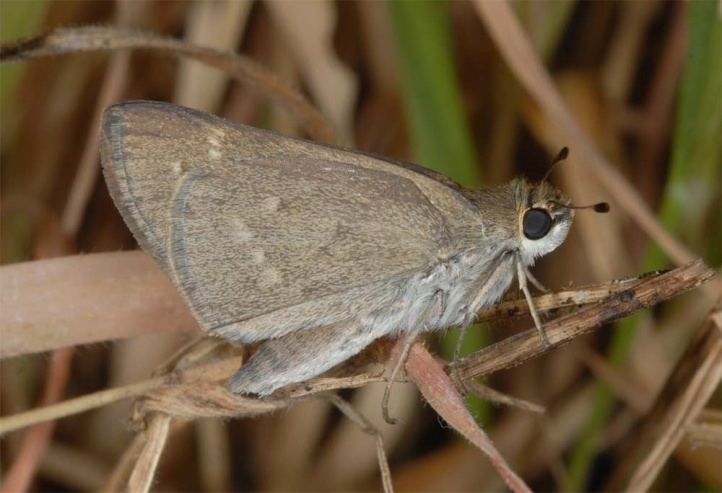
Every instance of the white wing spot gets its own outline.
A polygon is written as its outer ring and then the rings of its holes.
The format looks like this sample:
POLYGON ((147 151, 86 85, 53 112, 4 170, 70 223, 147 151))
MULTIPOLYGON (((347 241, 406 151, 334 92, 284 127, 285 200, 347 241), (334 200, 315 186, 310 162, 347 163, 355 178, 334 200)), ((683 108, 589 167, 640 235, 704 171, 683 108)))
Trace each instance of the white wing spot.
POLYGON ((252 239, 254 235, 248 226, 239 218, 234 218, 229 221, 230 233, 233 237, 242 242, 246 242, 252 239))
POLYGON ((270 267, 261 272, 258 280, 258 284, 262 287, 271 287, 280 283, 281 283, 282 279, 281 273, 277 269, 270 267))
POLYGON ((222 155, 220 148, 220 143, 216 137, 210 136, 206 139, 210 146, 208 153, 211 158, 216 159, 220 158, 222 155))
POLYGON ((256 248, 258 249, 253 249, 251 252, 251 257, 254 264, 260 264, 264 262, 265 260, 265 255, 264 250, 256 248))
POLYGON ((171 163, 171 168, 172 172, 176 175, 180 175, 182 171, 182 166, 180 162, 178 161, 174 161, 176 162, 171 163))
POLYGON ((278 210, 280 206, 281 199, 277 196, 273 197, 274 196, 263 199, 262 204, 263 209, 269 212, 274 212, 278 210))

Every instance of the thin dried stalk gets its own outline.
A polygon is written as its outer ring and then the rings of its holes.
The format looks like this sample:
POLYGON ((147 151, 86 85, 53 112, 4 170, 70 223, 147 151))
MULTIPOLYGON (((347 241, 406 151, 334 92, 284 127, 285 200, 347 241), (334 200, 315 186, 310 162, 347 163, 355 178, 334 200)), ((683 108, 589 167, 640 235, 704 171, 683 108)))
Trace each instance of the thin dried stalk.
POLYGON ((722 411, 703 410, 700 414, 700 419, 689 425, 686 434, 686 439, 696 447, 713 447, 722 450, 722 411), (705 419, 701 419, 706 412, 716 412, 717 416, 713 420, 705 419))
POLYGON ((504 405, 537 414, 544 414, 546 411, 544 407, 529 401, 514 397, 472 380, 463 383, 464 389, 483 399, 496 404, 504 405))
POLYGON ((145 397, 136 412, 136 419, 140 420, 148 412, 162 412, 178 418, 191 419, 202 417, 226 417, 257 416, 287 407, 292 401, 335 390, 356 388, 384 380, 379 376, 363 374, 336 378, 321 377, 287 389, 280 398, 263 400, 235 395, 226 390, 224 382, 242 365, 243 357, 232 357, 182 370, 177 370, 163 376, 149 379, 125 386, 97 392, 49 406, 6 417, 0 418, 0 436, 32 425, 73 415, 103 406, 123 399, 145 397))
POLYGON ((694 288, 715 276, 716 272, 705 265, 700 259, 689 264, 658 275, 641 279, 639 283, 612 295, 605 301, 579 310, 546 323, 544 325, 547 336, 551 344, 547 346, 538 336, 538 331, 532 329, 508 338, 459 360, 455 364, 460 378, 467 380, 517 366, 532 358, 537 357, 601 326, 621 318, 634 311, 662 302, 694 288))
POLYGON ((325 117, 296 90, 292 88, 274 74, 252 60, 232 52, 224 52, 209 48, 192 45, 175 39, 161 36, 152 33, 109 27, 81 27, 79 28, 58 28, 45 35, 0 46, 0 62, 26 60, 72 53, 132 49, 149 49, 188 57, 224 71, 241 81, 249 84, 290 112, 303 126, 311 137, 320 142, 331 144, 336 142, 335 133, 325 117))
MULTIPOLYGON (((575 290, 562 291, 538 296, 533 298, 535 309, 539 312, 545 312, 561 308, 586 305, 603 301, 615 294, 622 292, 639 283, 643 278, 659 274, 661 270, 636 277, 580 287, 575 290)), ((476 322, 504 319, 529 314, 529 305, 525 299, 521 299, 499 303, 481 310, 477 313, 476 322)))
POLYGON ((152 389, 161 384, 162 379, 152 379, 126 386, 101 391, 74 399, 70 399, 57 404, 39 408, 6 417, 0 419, 0 436, 29 426, 77 414, 100 407, 127 398, 135 397, 141 395, 146 391, 152 389))
POLYGON ((169 434, 171 421, 171 417, 158 413, 152 416, 148 429, 144 432, 146 436, 146 441, 129 479, 127 487, 127 491, 133 493, 147 493, 150 489, 161 455, 166 443, 169 434))
POLYGON ((718 311, 711 315, 701 330, 691 342, 668 379, 665 387, 659 395, 652 409, 644 420, 636 438, 632 450, 624 455, 628 458, 615 474, 612 481, 612 489, 619 490, 621 485, 626 482, 625 491, 644 491, 648 490, 671 454, 673 453, 711 396, 717 389, 722 377, 722 312, 718 311), (637 465, 627 482, 629 466, 637 465), (643 459, 636 463, 643 453, 643 459))

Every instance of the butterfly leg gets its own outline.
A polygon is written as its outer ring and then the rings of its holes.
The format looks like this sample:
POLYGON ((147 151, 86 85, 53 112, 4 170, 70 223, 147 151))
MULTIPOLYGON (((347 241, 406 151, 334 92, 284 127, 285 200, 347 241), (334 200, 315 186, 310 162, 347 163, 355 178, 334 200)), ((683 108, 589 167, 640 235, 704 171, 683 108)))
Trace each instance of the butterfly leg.
POLYGON ((379 466, 384 493, 393 493, 393 487, 390 470, 384 447, 382 434, 365 416, 358 411, 347 401, 343 399, 336 393, 331 393, 328 397, 329 401, 351 421, 358 426, 364 432, 374 437, 376 444, 377 458, 379 466))
POLYGON ((546 288, 532 273, 527 267, 524 268, 527 278, 531 284, 535 286, 536 289, 543 293, 549 293, 549 289, 546 288))
MULTIPOLYGON (((405 336, 402 350, 387 381, 382 402, 382 414, 385 421, 390 424, 396 424, 398 421, 390 416, 388 405, 393 384, 398 373, 405 365, 411 346, 418 336, 419 330, 415 329, 408 331, 405 336)), ((447 293, 442 290, 437 290, 429 302, 427 307, 422 314, 412 326, 422 326, 430 322, 429 320, 442 315, 446 309, 447 293)))
POLYGON ((486 278, 482 279, 478 290, 471 301, 464 309, 466 313, 460 328, 459 338, 456 345, 450 376, 460 390, 464 392, 468 392, 467 384, 458 371, 458 367, 456 363, 459 358, 463 341, 469 326, 473 324, 476 319, 477 312, 482 308, 497 300, 507 288, 512 279, 509 275, 514 259, 512 256, 504 256, 497 264, 486 278))
POLYGON ((382 414, 385 421, 390 424, 397 424, 398 420, 390 416, 389 409, 389 405, 388 407, 392 387, 396 377, 401 368, 405 365, 411 346, 414 342, 418 334, 417 330, 406 333, 402 350, 387 381, 382 401, 382 414))
POLYGON ((461 351, 466 334, 471 322, 463 324, 459 329, 458 338, 456 342, 453 358, 453 361, 450 370, 450 376, 457 388, 465 394, 468 392, 466 381, 461 376, 456 363, 461 359, 461 351))
POLYGON ((536 327, 545 346, 551 345, 543 328, 541 320, 533 302, 527 283, 527 279, 525 269, 520 259, 516 258, 517 276, 519 288, 524 294, 536 327))
POLYGON ((378 337, 356 322, 345 322, 337 324, 290 333, 279 338, 266 341, 259 349, 231 378, 228 385, 232 393, 257 394, 261 396, 267 396, 276 390, 289 384, 302 382, 318 375, 360 352, 378 337))

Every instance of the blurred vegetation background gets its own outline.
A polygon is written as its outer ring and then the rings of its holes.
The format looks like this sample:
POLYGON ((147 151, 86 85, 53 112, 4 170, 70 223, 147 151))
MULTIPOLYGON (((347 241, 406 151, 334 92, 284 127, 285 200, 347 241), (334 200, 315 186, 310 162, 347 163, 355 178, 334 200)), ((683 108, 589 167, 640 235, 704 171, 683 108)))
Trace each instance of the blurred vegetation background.
MULTIPOLYGON (((419 163, 469 186, 498 184, 521 174, 540 180, 554 154, 559 132, 533 102, 504 63, 473 3, 462 1, 84 1, 1 0, 0 35, 4 42, 65 26, 113 24, 142 29, 250 56, 300 89, 329 118, 346 146, 419 163)), ((599 148, 637 189, 639 201, 654 209, 663 225, 710 265, 719 269, 721 255, 722 11, 717 1, 537 2, 520 0, 510 3, 576 118, 599 148)), ((297 122, 253 90, 222 73, 185 60, 142 50, 129 54, 80 54, 0 66, 1 260, 5 264, 64 255, 136 248, 97 171, 97 116, 104 100, 145 99, 171 101, 218 114, 235 121, 304 137, 297 122)), ((638 314, 521 367, 495 375, 487 384, 548 407, 544 417, 470 400, 470 405, 507 459, 535 490, 603 490, 623 463, 638 424, 712 304, 696 291, 647 313, 638 314)), ((263 419, 226 421, 202 420, 179 428, 169 440, 154 491, 297 490, 378 490, 374 442, 320 401, 312 401, 263 419)), ((571 161, 554 172, 551 179, 578 203, 611 200, 613 211, 605 216, 581 213, 568 241, 535 269, 537 277, 552 290, 670 267, 664 253, 618 207, 588 168, 574 165, 575 142, 568 142, 571 161)), ((393 406, 404 422, 393 427, 380 423, 380 388, 365 388, 346 396, 382 429, 398 491, 486 491, 502 488, 482 456, 443 426, 409 386, 397 386, 393 406)), ((60 421, 30 489, 41 491, 100 490, 132 437, 124 422, 130 406, 126 402, 60 421)), ((76 349, 65 397, 144 379, 184 341, 179 336, 163 334, 76 349)), ((697 447, 693 440, 684 440, 654 486, 657 491, 722 490, 722 447, 697 447)), ((2 414, 16 413, 35 406, 45 381, 49 358, 41 354, 2 361, 2 414)), ((469 331, 467 351, 521 329, 517 321, 469 331)), ((3 439, 1 465, 6 472, 20 449, 22 433, 3 439)), ((720 394, 708 405, 720 433, 720 394)), ((447 358, 453 353, 453 334, 438 343, 447 358)))

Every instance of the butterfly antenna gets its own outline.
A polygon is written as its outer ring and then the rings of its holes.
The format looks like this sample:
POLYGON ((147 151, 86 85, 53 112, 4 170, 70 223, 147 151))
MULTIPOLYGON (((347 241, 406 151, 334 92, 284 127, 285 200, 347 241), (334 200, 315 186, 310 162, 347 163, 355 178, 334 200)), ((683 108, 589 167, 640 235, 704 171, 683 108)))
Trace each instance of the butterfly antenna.
MULTIPOLYGON (((552 202, 559 206, 577 210, 586 209, 592 209, 597 213, 605 213, 609 212, 610 208, 609 204, 606 202, 601 202, 594 204, 582 206, 577 206, 569 204, 564 204, 560 202, 552 202)), ((559 163, 565 161, 569 154, 569 149, 565 146, 559 151, 557 155, 551 163, 549 168, 541 181, 545 182, 551 173, 559 163)))
POLYGON ((563 162, 568 157, 569 153, 569 149, 565 145, 559 152, 556 156, 551 163, 549 168, 540 182, 545 182, 551 173, 559 163, 563 162))
POLYGON ((580 210, 583 209, 593 209, 597 213, 605 213, 609 212, 610 208, 609 204, 606 202, 601 202, 593 204, 583 206, 579 206, 564 204, 563 203, 554 201, 553 204, 570 209, 580 210))

